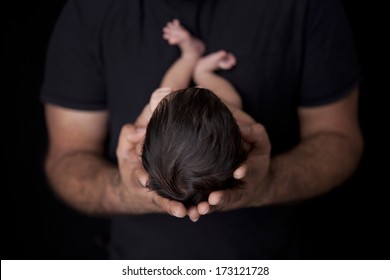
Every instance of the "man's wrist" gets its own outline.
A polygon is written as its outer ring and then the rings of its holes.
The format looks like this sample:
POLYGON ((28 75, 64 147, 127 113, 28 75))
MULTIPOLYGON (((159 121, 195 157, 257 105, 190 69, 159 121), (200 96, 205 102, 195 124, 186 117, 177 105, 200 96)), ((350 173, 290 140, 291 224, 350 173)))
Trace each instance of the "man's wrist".
POLYGON ((126 200, 125 202, 127 196, 124 192, 125 188, 119 171, 117 168, 113 168, 110 172, 108 176, 109 176, 109 183, 106 189, 105 196, 106 197, 102 199, 105 203, 105 207, 109 212, 122 214, 120 213, 126 213, 128 209, 125 209, 125 205, 127 205, 126 200))
POLYGON ((275 180, 274 172, 270 167, 267 173, 267 174, 263 179, 257 186, 256 188, 256 192, 254 196, 255 198, 255 207, 260 207, 269 205, 273 204, 274 201, 273 196, 274 198, 273 192, 274 194, 275 180))

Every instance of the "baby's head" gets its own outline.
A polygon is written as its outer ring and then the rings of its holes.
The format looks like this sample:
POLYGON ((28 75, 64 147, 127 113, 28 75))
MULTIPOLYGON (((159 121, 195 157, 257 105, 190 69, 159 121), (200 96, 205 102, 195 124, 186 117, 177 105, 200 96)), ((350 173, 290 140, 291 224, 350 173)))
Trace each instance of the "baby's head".
POLYGON ((238 182, 233 176, 233 172, 246 159, 246 155, 238 125, 229 110, 215 94, 205 88, 188 88, 171 93, 162 100, 154 111, 147 128, 142 154, 143 165, 149 176, 148 188, 167 198, 183 202, 185 206, 195 205, 202 201, 207 201, 209 195, 212 191, 224 189, 236 186, 238 182))

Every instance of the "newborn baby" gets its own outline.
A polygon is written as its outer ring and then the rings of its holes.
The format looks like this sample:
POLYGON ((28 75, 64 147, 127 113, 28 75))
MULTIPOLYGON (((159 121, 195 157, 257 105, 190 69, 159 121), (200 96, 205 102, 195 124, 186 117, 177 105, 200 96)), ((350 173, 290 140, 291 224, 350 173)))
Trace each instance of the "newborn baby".
MULTIPOLYGON (((147 126, 142 152, 143 166, 149 175, 148 188, 167 198, 179 201, 188 207, 208 199, 209 194, 214 191, 237 186, 239 182, 233 176, 233 172, 245 161, 246 157, 239 128, 232 114, 233 111, 242 107, 241 99, 232 84, 215 73, 216 70, 228 70, 234 67, 236 60, 232 54, 222 50, 202 56, 205 49, 204 43, 199 39, 194 37, 182 26, 177 19, 167 24, 163 31, 163 37, 172 45, 177 45, 181 51, 181 55, 167 71, 161 82, 161 88, 153 93, 150 102, 136 121, 137 126, 147 126), (204 87, 196 87, 188 88, 191 80, 204 87)), ((251 121, 249 117, 244 116, 246 121, 251 121)))

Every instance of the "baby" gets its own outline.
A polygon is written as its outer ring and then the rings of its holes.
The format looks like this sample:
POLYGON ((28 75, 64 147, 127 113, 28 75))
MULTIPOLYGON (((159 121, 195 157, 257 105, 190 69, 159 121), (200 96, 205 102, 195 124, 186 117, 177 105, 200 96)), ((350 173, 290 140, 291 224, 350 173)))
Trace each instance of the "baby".
POLYGON ((181 51, 181 55, 167 71, 162 80, 161 87, 152 94, 150 102, 136 121, 136 125, 147 127, 142 153, 143 166, 149 175, 148 188, 167 198, 182 202, 187 207, 208 199, 209 194, 214 191, 237 186, 239 182, 233 176, 233 172, 246 160, 246 152, 243 146, 240 130, 231 112, 242 108, 241 98, 232 85, 225 79, 218 75, 213 71, 231 69, 236 63, 236 59, 232 54, 222 50, 202 57, 205 47, 202 41, 194 37, 182 26, 177 19, 167 24, 163 30, 163 38, 173 45, 177 45, 181 51), (192 80, 203 87, 187 88, 192 80))

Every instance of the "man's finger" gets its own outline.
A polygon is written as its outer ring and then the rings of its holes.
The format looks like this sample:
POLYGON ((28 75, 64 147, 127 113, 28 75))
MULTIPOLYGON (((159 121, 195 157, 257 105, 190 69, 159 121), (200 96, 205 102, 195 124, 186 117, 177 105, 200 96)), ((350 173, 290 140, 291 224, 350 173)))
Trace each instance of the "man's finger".
POLYGON ((195 222, 199 220, 200 216, 200 213, 199 215, 198 210, 196 206, 193 206, 189 208, 187 212, 189 217, 191 221, 195 222))
POLYGON ((136 144, 140 143, 142 141, 144 137, 146 132, 146 128, 140 127, 136 127, 132 126, 136 129, 130 129, 132 130, 125 131, 126 135, 126 139, 130 142, 136 144))
POLYGON ((181 218, 185 217, 187 214, 187 210, 183 204, 179 202, 171 200, 168 199, 161 196, 154 192, 153 198, 153 202, 162 209, 169 214, 176 217, 181 218))
POLYGON ((138 181, 142 186, 146 187, 149 179, 148 173, 141 167, 134 171, 136 172, 134 173, 138 181))
POLYGON ((252 149, 250 153, 250 155, 266 154, 269 154, 271 150, 271 146, 268 135, 265 129, 261 124, 257 123, 250 125, 250 129, 243 132, 242 131, 242 136, 244 140, 252 145, 252 149))
POLYGON ((210 213, 211 206, 210 206, 209 202, 205 201, 200 202, 197 206, 197 212, 201 215, 205 215, 209 213, 210 213))
POLYGON ((235 179, 239 180, 244 178, 247 172, 247 163, 246 165, 245 163, 240 166, 234 171, 233 176, 235 179))
POLYGON ((230 209, 235 209, 239 205, 240 201, 243 196, 244 192, 242 189, 236 188, 235 189, 231 189, 227 190, 212 192, 209 197, 209 201, 210 205, 215 209, 213 210, 230 209))
POLYGON ((130 160, 135 159, 134 158, 131 152, 134 151, 135 144, 129 141, 128 140, 129 136, 135 133, 135 126, 131 124, 125 124, 122 128, 119 137, 117 149, 116 151, 117 157, 119 160, 123 159, 128 160, 130 160))

